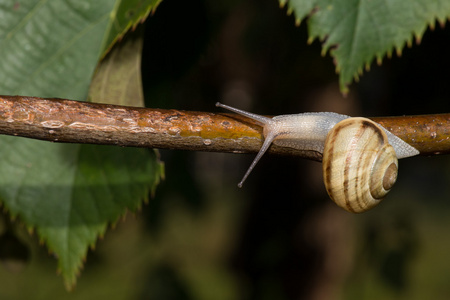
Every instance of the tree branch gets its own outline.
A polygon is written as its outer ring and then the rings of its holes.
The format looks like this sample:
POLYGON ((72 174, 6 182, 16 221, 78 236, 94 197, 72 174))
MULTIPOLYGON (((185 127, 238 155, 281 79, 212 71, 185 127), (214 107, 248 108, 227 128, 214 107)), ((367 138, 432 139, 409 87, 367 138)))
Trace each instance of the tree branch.
MULTIPOLYGON (((17 96, 0 96, 0 134, 19 136, 56 142, 83 143, 137 147, 240 153, 257 153, 262 143, 262 128, 254 122, 244 117, 233 114, 197 112, 129 107, 58 99, 47 99, 17 96)), ((450 114, 392 117, 371 118, 419 150, 422 155, 433 155, 450 153, 450 114)), ((274 154, 293 155, 320 161, 322 154, 311 151, 301 151, 272 145, 269 152, 274 154)))

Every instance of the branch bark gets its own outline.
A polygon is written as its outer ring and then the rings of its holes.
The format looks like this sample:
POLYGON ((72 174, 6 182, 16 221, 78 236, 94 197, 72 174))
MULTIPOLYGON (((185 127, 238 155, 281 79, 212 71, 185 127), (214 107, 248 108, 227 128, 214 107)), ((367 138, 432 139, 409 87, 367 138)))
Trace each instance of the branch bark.
MULTIPOLYGON (((257 153, 262 143, 262 128, 253 121, 239 115, 223 113, 214 113, 129 107, 58 99, 46 99, 33 97, 11 96, 0 96, 0 134, 25 137, 56 142, 101 144, 131 147, 142 147, 202 151, 241 153, 257 153)), ((422 155, 434 155, 450 153, 450 114, 371 118, 419 150, 422 155)), ((321 154, 310 151, 301 151, 272 145, 269 152, 274 154, 291 155, 321 161, 321 154)))

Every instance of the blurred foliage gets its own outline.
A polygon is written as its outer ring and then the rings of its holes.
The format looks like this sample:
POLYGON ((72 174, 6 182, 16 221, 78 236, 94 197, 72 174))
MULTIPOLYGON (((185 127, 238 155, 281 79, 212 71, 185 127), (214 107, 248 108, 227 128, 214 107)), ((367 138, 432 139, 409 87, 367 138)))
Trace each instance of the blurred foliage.
MULTIPOLYGON (((58 260, 58 268, 68 289, 73 288, 89 247, 94 247, 99 236, 103 235, 110 224, 114 223, 129 210, 135 211, 155 188, 160 179, 162 167, 153 150, 72 144, 59 144, 8 136, 0 136, 0 155, 2 159, 0 166, 0 201, 12 218, 20 219, 30 232, 35 231, 39 238, 58 260)), ((0 94, 73 99, 82 101, 86 99, 94 70, 104 50, 112 41, 107 39, 111 29, 116 35, 122 36, 125 30, 148 15, 158 1, 115 1, 107 0, 93 1, 87 0, 47 1, 31 0, 21 1, 7 0, 0 3, 0 67, 0 94), (120 12, 129 15, 132 10, 135 16, 121 18, 120 12)), ((109 64, 108 80, 115 77, 111 73, 120 73, 122 82, 128 82, 127 86, 116 84, 114 93, 106 95, 110 104, 144 104, 142 92, 122 96, 129 85, 141 91, 140 62, 142 43, 133 43, 139 45, 127 54, 135 64, 135 75, 123 72, 115 65, 109 64), (141 96, 133 102, 122 100, 141 96)), ((42 126, 48 128, 49 135, 58 130, 59 120, 48 120, 42 126)), ((34 118, 33 114, 25 114, 29 118, 34 118)))

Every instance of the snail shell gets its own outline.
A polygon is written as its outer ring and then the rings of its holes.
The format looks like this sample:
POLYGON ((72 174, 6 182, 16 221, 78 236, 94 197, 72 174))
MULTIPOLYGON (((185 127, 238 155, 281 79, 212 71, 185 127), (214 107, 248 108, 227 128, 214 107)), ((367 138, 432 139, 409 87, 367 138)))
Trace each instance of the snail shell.
POLYGON ((339 206, 350 212, 357 213, 363 212, 379 204, 393 186, 397 178, 398 168, 398 161, 394 148, 389 144, 386 133, 374 122, 365 118, 349 118, 338 123, 327 135, 323 155, 323 171, 325 187, 331 199, 339 206))

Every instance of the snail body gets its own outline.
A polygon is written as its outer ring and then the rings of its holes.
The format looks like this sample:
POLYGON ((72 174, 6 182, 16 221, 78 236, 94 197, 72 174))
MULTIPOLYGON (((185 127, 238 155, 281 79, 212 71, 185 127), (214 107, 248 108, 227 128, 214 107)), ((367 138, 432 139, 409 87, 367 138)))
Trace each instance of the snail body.
POLYGON ((396 180, 398 169, 398 159, 418 155, 419 151, 378 124, 366 118, 353 118, 349 116, 330 112, 306 113, 276 116, 271 118, 243 111, 217 102, 216 106, 224 108, 252 119, 263 125, 264 143, 238 186, 241 187, 248 176, 272 143, 279 146, 293 148, 299 150, 307 150, 319 152, 323 155, 323 161, 324 183, 330 198, 338 205, 351 212, 363 212, 378 204, 392 187, 396 180))

